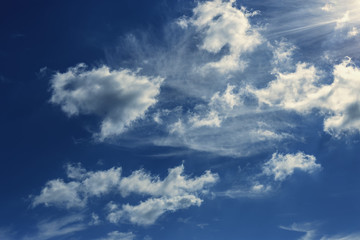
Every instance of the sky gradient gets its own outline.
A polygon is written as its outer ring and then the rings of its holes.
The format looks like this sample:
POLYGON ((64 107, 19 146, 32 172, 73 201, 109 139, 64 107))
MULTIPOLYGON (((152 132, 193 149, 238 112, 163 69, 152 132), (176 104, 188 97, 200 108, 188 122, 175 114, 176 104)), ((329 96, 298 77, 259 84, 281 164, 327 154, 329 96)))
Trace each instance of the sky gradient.
POLYGON ((360 239, 360 47, 360 2, 331 0, 278 1, 272 0, 220 0, 198 1, 163 0, 155 1, 135 0, 111 1, 4 1, 0 3, 0 104, 3 113, 0 117, 0 183, 0 240, 170 240, 184 239, 267 240, 353 240, 360 239))

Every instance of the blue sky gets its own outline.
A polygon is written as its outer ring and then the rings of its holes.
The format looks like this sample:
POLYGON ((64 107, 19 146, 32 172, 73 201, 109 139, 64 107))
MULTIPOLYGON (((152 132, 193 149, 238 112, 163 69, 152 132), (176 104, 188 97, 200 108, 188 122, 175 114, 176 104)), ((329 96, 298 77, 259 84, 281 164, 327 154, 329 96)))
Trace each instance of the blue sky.
POLYGON ((360 240, 360 160, 360 49, 360 3, 356 1, 321 0, 289 1, 261 0, 159 1, 66 1, 52 2, 40 1, 2 1, 0 7, 0 105, 3 112, 0 116, 0 160, 0 240, 85 240, 239 239, 360 240))

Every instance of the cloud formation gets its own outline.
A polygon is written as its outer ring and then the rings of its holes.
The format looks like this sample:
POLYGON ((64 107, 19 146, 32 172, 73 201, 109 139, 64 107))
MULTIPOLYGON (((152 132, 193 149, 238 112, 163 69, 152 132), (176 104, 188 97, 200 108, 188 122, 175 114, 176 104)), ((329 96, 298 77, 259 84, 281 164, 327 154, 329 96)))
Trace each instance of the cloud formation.
POLYGON ((205 69, 209 68, 213 68, 220 72, 224 73, 236 70, 244 70, 246 63, 245 61, 241 59, 243 53, 250 52, 262 42, 261 35, 250 24, 248 17, 258 14, 256 12, 250 13, 244 8, 239 9, 235 7, 235 0, 226 1, 218 0, 201 2, 193 10, 194 15, 188 19, 180 19, 179 24, 180 26, 185 27, 190 24, 195 27, 197 31, 201 33, 203 37, 199 48, 213 54, 219 53, 224 47, 228 47, 228 54, 222 56, 220 60, 209 63, 205 65, 205 69))
POLYGON ((194 195, 179 195, 180 196, 154 198, 151 198, 137 205, 133 206, 128 204, 123 205, 120 210, 116 204, 110 204, 110 212, 108 216, 108 220, 113 223, 117 223, 121 220, 127 220, 131 223, 144 226, 154 224, 158 218, 162 215, 167 212, 174 212, 178 210, 188 208, 192 206, 200 206, 203 200, 198 197, 194 195))
POLYGON ((273 176, 275 181, 282 181, 286 179, 286 178, 294 173, 294 170, 300 170, 308 173, 312 173, 317 170, 321 168, 320 164, 316 164, 316 158, 311 155, 307 155, 302 152, 299 152, 295 154, 287 154, 285 155, 277 153, 274 153, 269 161, 264 164, 263 169, 263 174, 270 176, 273 176))
POLYGON ((96 136, 101 142, 107 138, 121 134, 137 119, 142 118, 149 107, 153 106, 157 102, 156 98, 160 91, 160 86, 163 80, 161 77, 152 77, 142 76, 138 73, 127 69, 121 70, 112 70, 108 67, 104 66, 87 70, 85 64, 78 64, 77 66, 70 68, 64 73, 57 73, 52 77, 51 82, 52 95, 50 102, 61 106, 62 110, 69 116, 74 116, 82 114, 87 114, 99 116, 101 120, 100 132, 96 136))
POLYGON ((124 232, 114 231, 107 234, 107 237, 98 239, 99 240, 131 240, 135 239, 136 235, 131 232, 124 232))
POLYGON ((55 237, 66 236, 79 231, 85 230, 88 227, 83 223, 84 215, 72 215, 65 217, 59 219, 43 221, 37 224, 37 231, 36 235, 29 236, 25 236, 22 240, 45 240, 55 238, 55 237))
POLYGON ((148 225, 152 224, 162 215, 167 212, 172 212, 193 206, 200 206, 203 200, 199 198, 199 194, 205 193, 209 186, 213 185, 219 180, 219 176, 208 171, 199 177, 190 178, 183 174, 184 169, 183 165, 168 170, 168 175, 164 180, 160 180, 159 177, 150 175, 141 170, 133 172, 129 177, 123 178, 119 186, 120 192, 124 197, 132 193, 151 196, 151 197, 137 205, 133 206, 128 204, 122 205, 121 209, 115 203, 110 203, 108 208, 109 210, 108 218, 110 222, 116 223, 122 220, 127 220, 134 224, 143 225, 148 225))
POLYGON ((52 206, 70 208, 81 208, 86 206, 88 197, 100 196, 113 190, 120 183, 121 168, 113 168, 104 171, 88 172, 79 165, 67 165, 67 177, 70 179, 74 179, 74 181, 65 182, 61 179, 50 180, 41 191, 41 193, 37 196, 33 197, 33 201, 32 206, 34 207, 43 204, 46 206, 52 206))
POLYGON ((206 171, 203 175, 199 177, 189 178, 184 174, 184 165, 179 166, 171 169, 169 169, 167 177, 163 181, 157 176, 152 176, 142 170, 134 171, 129 177, 125 177, 121 179, 119 186, 120 191, 123 197, 125 197, 132 193, 155 196, 175 196, 184 195, 188 193, 200 191, 210 184, 212 184, 218 181, 218 175, 210 172, 212 171, 206 171))
POLYGON ((331 84, 320 84, 320 73, 314 66, 303 63, 298 63, 295 72, 278 73, 276 80, 269 83, 267 87, 262 89, 250 90, 256 95, 260 102, 275 107, 279 107, 286 110, 294 110, 302 114, 308 114, 314 109, 319 109, 325 117, 324 124, 324 130, 336 136, 344 132, 360 131, 360 106, 359 102, 360 96, 360 69, 353 64, 351 59, 347 58, 341 63, 335 66, 333 71, 334 79, 331 84))
MULTIPOLYGON (((121 208, 116 204, 112 202, 108 204, 109 213, 107 218, 110 222, 115 223, 122 221, 128 221, 135 224, 142 225, 149 225, 154 223, 162 215, 167 212, 172 212, 193 206, 200 206, 203 200, 199 196, 206 194, 209 187, 216 183, 219 179, 218 175, 207 171, 201 176, 191 178, 184 174, 184 166, 182 165, 168 170, 168 176, 162 180, 157 176, 153 176, 147 173, 143 170, 134 171, 130 176, 121 178, 121 168, 112 168, 108 170, 94 172, 85 170, 79 165, 67 165, 67 177, 73 181, 66 182, 61 179, 52 180, 47 183, 38 196, 33 197, 32 207, 42 204, 48 207, 53 206, 63 208, 83 208, 87 206, 89 197, 100 197, 111 192, 116 194, 119 193, 125 198, 131 194, 135 194, 148 197, 145 201, 141 201, 138 205, 123 204, 121 208)), ((91 224, 99 223, 99 217, 93 213, 91 224)))
POLYGON ((233 198, 258 198, 266 196, 275 191, 280 189, 282 182, 293 175, 295 171, 300 171, 312 174, 321 169, 321 165, 317 163, 315 156, 305 154, 302 152, 298 152, 294 154, 282 154, 277 152, 272 154, 272 156, 269 160, 265 161, 254 170, 250 170, 251 174, 249 176, 246 172, 242 173, 242 184, 238 183, 223 192, 217 192, 216 195, 219 196, 233 198))

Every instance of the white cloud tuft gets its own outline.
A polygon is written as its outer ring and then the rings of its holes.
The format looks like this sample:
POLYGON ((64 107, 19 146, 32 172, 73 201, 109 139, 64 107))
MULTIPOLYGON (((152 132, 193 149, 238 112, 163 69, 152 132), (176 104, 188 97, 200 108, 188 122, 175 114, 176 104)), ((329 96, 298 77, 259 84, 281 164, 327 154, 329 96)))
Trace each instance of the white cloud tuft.
POLYGON ((204 68, 213 68, 223 73, 236 70, 243 70, 246 65, 245 61, 241 60, 241 54, 252 51, 252 50, 261 43, 261 36, 250 24, 248 18, 254 14, 249 13, 243 8, 239 9, 234 6, 235 0, 228 1, 215 0, 198 3, 200 4, 193 10, 194 16, 188 19, 181 18, 178 22, 180 26, 184 28, 191 24, 203 35, 202 44, 198 47, 201 49, 211 53, 218 53, 225 47, 229 47, 229 53, 221 58, 219 61, 207 63, 204 68))
POLYGON ((196 195, 206 191, 207 187, 217 182, 219 178, 217 174, 214 174, 207 170, 201 177, 189 178, 183 175, 184 167, 183 165, 168 170, 168 175, 164 180, 160 180, 159 177, 155 177, 148 174, 141 170, 135 171, 128 177, 123 178, 120 183, 119 187, 121 194, 125 197, 132 193, 153 196, 139 204, 134 206, 128 204, 122 205, 121 210, 116 204, 110 203, 109 208, 108 206, 110 212, 108 216, 109 221, 115 223, 122 220, 126 220, 139 225, 149 225, 154 223, 160 216, 169 211, 172 212, 193 206, 201 206, 202 200, 196 195))
POLYGON ((96 135, 99 140, 102 141, 108 138, 122 133, 135 120, 144 116, 146 110, 157 102, 156 97, 160 91, 160 86, 163 80, 162 78, 154 78, 143 76, 129 70, 110 70, 108 66, 104 66, 90 70, 86 70, 86 65, 79 64, 75 67, 69 68, 67 72, 55 74, 51 80, 52 96, 50 101, 61 106, 62 110, 70 116, 75 116, 81 114, 93 114, 102 117, 100 133, 96 135))
POLYGON ((66 183, 61 179, 52 180, 48 182, 39 195, 34 197, 32 205, 35 206, 42 204, 46 206, 52 206, 69 208, 80 207, 85 207, 89 196, 100 196, 109 192, 119 184, 121 173, 121 168, 112 168, 108 170, 94 172, 90 171, 88 172, 79 165, 76 166, 72 165, 68 165, 67 170, 68 178, 76 178, 77 181, 71 181, 66 183))
POLYGON ((146 173, 142 170, 135 171, 128 177, 123 178, 120 183, 119 187, 121 194, 125 197, 131 193, 144 194, 154 196, 177 196, 199 191, 211 184, 213 184, 218 181, 219 178, 217 174, 214 174, 207 170, 202 176, 188 179, 188 177, 183 175, 184 169, 184 165, 179 166, 168 170, 168 176, 164 180, 160 180, 159 177, 154 177, 146 173))
POLYGON ((278 153, 274 153, 269 161, 264 164, 263 169, 263 174, 270 176, 274 176, 274 180, 279 181, 283 181, 287 177, 293 174, 296 169, 309 173, 312 173, 317 170, 321 168, 321 165, 316 163, 316 158, 311 155, 307 155, 301 152, 294 154, 289 154, 283 155, 278 153))
POLYGON ((135 206, 132 206, 128 204, 123 205, 121 209, 110 212, 107 219, 111 222, 116 223, 123 219, 129 220, 132 223, 140 225, 149 225, 154 224, 157 219, 167 211, 174 212, 180 209, 184 209, 193 206, 201 206, 202 200, 194 195, 179 195, 181 196, 167 197, 155 198, 151 198, 135 206))
POLYGON ((84 207, 86 204, 86 200, 81 197, 78 191, 81 183, 75 182, 70 182, 66 183, 60 179, 59 179, 49 181, 38 196, 34 197, 33 202, 34 207, 40 204, 44 204, 46 206, 53 206, 69 208, 76 207, 84 207))

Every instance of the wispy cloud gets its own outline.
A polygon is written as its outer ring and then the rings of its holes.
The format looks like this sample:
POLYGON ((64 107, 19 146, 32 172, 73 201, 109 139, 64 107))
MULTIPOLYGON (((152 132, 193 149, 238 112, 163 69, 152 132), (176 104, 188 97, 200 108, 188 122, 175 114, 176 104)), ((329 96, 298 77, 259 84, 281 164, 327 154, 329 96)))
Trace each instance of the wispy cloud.
POLYGON ((303 236, 298 239, 301 240, 314 240, 318 239, 323 240, 354 240, 359 239, 360 235, 360 233, 356 232, 355 233, 343 234, 329 235, 322 233, 322 231, 318 229, 320 225, 318 222, 309 222, 305 223, 293 223, 292 225, 288 226, 278 226, 282 229, 290 231, 301 232, 305 234, 303 236))
POLYGON ((37 233, 34 235, 25 236, 22 240, 44 240, 51 239, 55 237, 71 235, 72 234, 86 229, 87 225, 83 223, 84 215, 70 215, 70 216, 62 218, 51 220, 45 220, 37 224, 37 233))
POLYGON ((136 235, 134 233, 130 232, 124 232, 114 231, 109 233, 108 232, 107 237, 106 237, 98 239, 99 240, 131 240, 135 239, 136 235))

